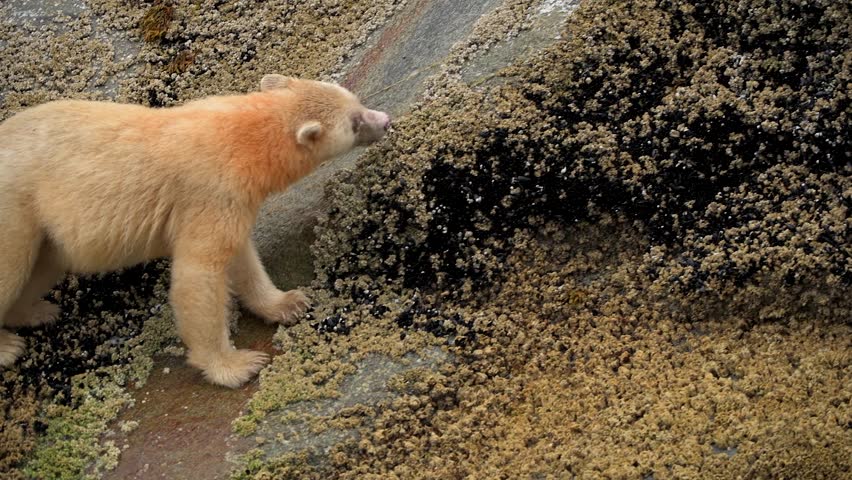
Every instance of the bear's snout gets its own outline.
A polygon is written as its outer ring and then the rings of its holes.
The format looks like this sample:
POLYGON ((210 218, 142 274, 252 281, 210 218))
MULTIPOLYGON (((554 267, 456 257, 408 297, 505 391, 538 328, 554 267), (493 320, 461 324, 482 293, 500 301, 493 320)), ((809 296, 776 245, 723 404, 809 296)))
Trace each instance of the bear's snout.
POLYGON ((363 127, 358 133, 357 143, 361 145, 367 145, 375 142, 381 139, 390 128, 391 124, 391 119, 387 113, 375 110, 368 110, 362 114, 363 127))
POLYGON ((384 112, 373 110, 369 110, 365 115, 365 120, 369 123, 373 124, 374 126, 383 130, 387 130, 390 126, 391 121, 389 115, 384 112))

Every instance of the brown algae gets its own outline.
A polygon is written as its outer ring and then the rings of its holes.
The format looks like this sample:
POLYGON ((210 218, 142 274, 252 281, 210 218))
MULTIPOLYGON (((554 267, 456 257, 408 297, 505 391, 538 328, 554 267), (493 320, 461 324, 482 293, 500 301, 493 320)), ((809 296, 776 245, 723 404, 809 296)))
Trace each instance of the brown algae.
POLYGON ((434 80, 427 99, 396 124, 396 133, 326 189, 332 204, 317 230, 315 296, 321 300, 301 338, 349 354, 388 336, 403 344, 413 331, 441 340, 454 358, 426 381, 399 377, 388 385, 402 395, 359 427, 360 437, 344 441, 322 458, 271 458, 234 473, 239 478, 276 478, 297 467, 302 478, 557 478, 570 475, 586 478, 842 477, 852 469, 852 437, 849 431, 850 336, 849 175, 848 104, 850 5, 839 3, 755 2, 585 2, 570 19, 555 46, 507 70, 504 85, 473 89, 457 81, 450 69, 434 80), (349 335, 378 320, 383 327, 375 338, 349 339, 349 335))
POLYGON ((173 19, 174 13, 174 8, 165 1, 157 0, 145 13, 140 22, 140 27, 144 42, 158 42, 163 39, 173 19))

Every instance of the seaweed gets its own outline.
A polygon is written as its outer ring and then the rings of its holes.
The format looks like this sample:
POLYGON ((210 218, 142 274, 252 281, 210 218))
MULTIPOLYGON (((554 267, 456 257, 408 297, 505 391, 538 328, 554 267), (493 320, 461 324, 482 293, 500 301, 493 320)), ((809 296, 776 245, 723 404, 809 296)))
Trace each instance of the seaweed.
POLYGON ((165 37, 171 23, 174 17, 174 8, 167 0, 155 0, 154 4, 146 11, 139 23, 144 42, 154 43, 162 41, 165 37))

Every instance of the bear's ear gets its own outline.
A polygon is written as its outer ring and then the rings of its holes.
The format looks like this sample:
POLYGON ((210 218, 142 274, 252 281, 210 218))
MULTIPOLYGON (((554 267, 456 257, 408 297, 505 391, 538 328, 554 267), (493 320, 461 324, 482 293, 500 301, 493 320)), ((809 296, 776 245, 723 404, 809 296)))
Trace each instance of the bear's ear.
POLYGON ((265 91, 273 89, 282 89, 287 88, 292 78, 283 75, 277 74, 268 74, 263 76, 260 83, 260 87, 261 91, 265 91))
POLYGON ((313 145, 319 138, 323 130, 322 126, 319 122, 313 121, 309 121, 300 126, 297 133, 297 142, 302 145, 307 146, 313 145))

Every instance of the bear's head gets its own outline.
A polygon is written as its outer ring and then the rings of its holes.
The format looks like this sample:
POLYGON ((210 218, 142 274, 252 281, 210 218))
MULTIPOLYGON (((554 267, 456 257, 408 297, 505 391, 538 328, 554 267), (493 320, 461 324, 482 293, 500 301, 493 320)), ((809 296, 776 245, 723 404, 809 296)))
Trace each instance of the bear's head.
POLYGON ((390 118, 386 113, 365 108, 356 96, 345 88, 331 83, 301 79, 274 74, 263 76, 260 85, 261 91, 275 93, 289 98, 291 119, 297 143, 311 152, 319 163, 347 152, 357 146, 370 145, 383 137, 390 127, 390 118))

